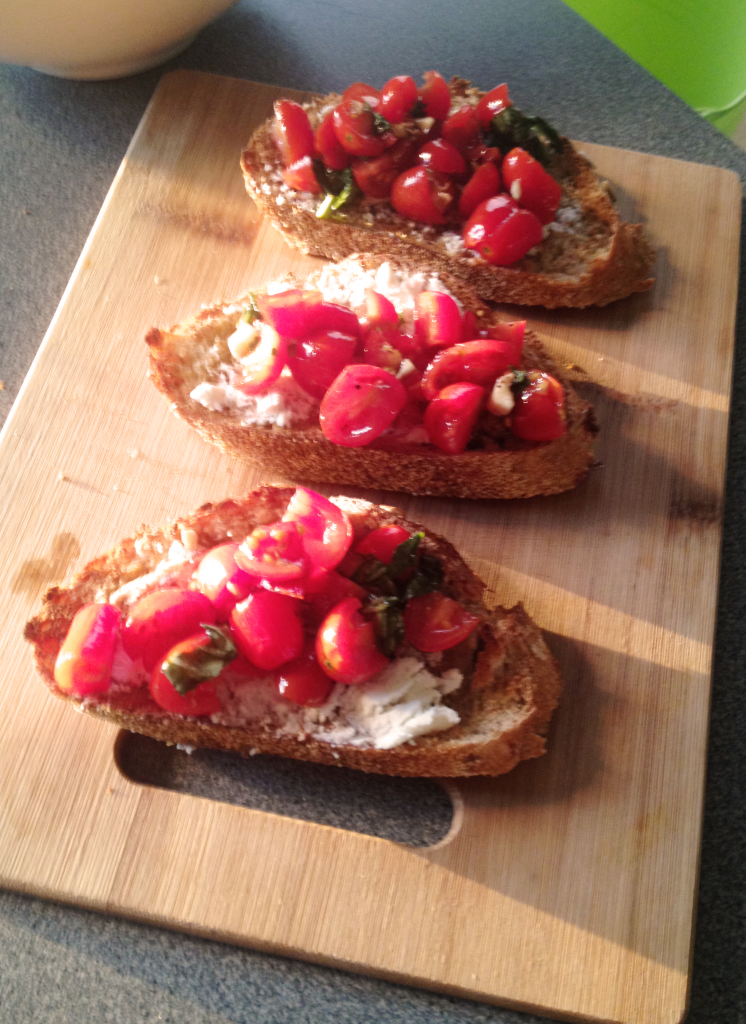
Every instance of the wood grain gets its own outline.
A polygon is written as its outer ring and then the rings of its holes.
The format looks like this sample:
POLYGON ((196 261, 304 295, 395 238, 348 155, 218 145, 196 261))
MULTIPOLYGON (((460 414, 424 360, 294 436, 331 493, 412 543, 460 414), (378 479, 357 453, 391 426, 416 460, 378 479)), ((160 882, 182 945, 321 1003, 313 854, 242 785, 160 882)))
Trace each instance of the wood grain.
POLYGON ((549 755, 499 779, 458 783, 455 827, 439 846, 424 851, 357 834, 133 784, 119 775, 112 756, 116 731, 56 703, 37 681, 20 632, 45 587, 145 522, 159 522, 210 499, 238 494, 263 479, 259 473, 218 454, 172 416, 145 377, 144 333, 289 270, 302 272, 316 262, 291 251, 257 216, 244 191, 237 163, 241 148, 278 93, 274 88, 189 72, 166 75, 142 121, 0 440, 3 603, 0 622, 8 674, 0 695, 0 884, 184 930, 557 1017, 650 1024, 679 1021, 685 1012, 701 818, 736 296, 740 187, 731 172, 594 146, 583 147, 620 190, 622 204, 644 219, 660 253, 655 291, 597 311, 530 311, 532 326, 585 383, 602 423, 598 469, 573 493, 523 502, 464 502, 377 494, 451 539, 504 604, 521 599, 545 630, 563 669, 567 687, 551 733, 549 755))

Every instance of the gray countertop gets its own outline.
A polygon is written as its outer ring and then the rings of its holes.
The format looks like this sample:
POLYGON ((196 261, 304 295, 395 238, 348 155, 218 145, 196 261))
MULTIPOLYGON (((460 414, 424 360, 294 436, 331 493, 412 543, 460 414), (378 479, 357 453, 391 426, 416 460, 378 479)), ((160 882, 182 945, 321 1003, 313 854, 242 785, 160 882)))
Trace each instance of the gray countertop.
MULTIPOLYGON (((133 133, 163 71, 183 67, 323 92, 363 79, 377 86, 396 73, 418 75, 432 67, 488 86, 506 79, 519 106, 541 113, 571 137, 730 168, 746 180, 746 156, 558 0, 475 0, 459 8, 442 0, 382 0, 365 6, 354 0, 242 0, 166 67, 123 80, 97 83, 61 80, 0 64, 0 292, 0 416, 4 420, 26 374, 133 133)), ((0 891, 0 1022, 48 1024, 70 1021, 177 1021, 181 1024, 232 1022, 395 1022, 527 1024, 537 1018, 173 933, 0 891)), ((742 637, 746 614, 746 515, 741 498, 746 486, 746 332, 743 278, 740 299, 699 902, 690 1021, 696 1024, 735 1024, 746 1020, 746 916, 743 911, 746 888, 746 645, 742 637)), ((264 805, 285 811, 281 776, 271 778, 264 805)), ((351 793, 348 810, 353 819, 357 796, 351 793)))

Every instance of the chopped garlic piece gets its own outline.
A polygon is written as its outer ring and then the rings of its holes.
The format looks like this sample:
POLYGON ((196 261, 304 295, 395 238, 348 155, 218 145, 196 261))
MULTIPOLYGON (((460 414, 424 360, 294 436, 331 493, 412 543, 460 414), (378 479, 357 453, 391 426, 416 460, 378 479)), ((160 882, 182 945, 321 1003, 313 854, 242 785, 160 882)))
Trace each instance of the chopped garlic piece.
POLYGON ((259 330, 254 326, 244 320, 239 320, 236 330, 227 340, 228 346, 234 358, 240 361, 252 353, 258 344, 259 338, 259 330))
POLYGON ((510 193, 512 197, 516 202, 520 201, 522 193, 522 189, 520 179, 515 179, 512 183, 510 187, 510 193))
POLYGON ((488 400, 487 407, 492 414, 499 416, 504 416, 509 414, 515 406, 515 400, 511 386, 515 377, 511 371, 504 374, 496 380, 488 400))

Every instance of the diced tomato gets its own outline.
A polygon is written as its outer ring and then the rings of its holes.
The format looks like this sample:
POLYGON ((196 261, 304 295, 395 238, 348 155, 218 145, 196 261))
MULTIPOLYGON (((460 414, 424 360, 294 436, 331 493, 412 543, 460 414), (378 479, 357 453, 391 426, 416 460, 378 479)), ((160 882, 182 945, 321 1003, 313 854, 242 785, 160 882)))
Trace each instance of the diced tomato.
POLYGON ((132 606, 122 629, 122 642, 126 653, 134 660, 141 658, 145 669, 150 672, 158 661, 176 644, 194 634, 202 623, 214 624, 217 618, 216 610, 209 599, 200 591, 165 588, 145 595, 132 606))
POLYGON ((308 305, 321 301, 321 293, 294 289, 288 289, 282 292, 270 294, 263 292, 257 293, 256 302, 263 319, 284 338, 292 338, 303 337, 307 332, 308 305))
POLYGON ((465 186, 459 199, 458 209, 461 220, 467 220, 479 204, 499 193, 501 185, 500 173, 494 163, 485 163, 478 166, 465 186))
POLYGON ((210 645, 213 641, 204 630, 200 630, 171 648, 153 669, 149 684, 149 691, 155 703, 165 711, 175 714, 197 717, 208 716, 219 712, 221 704, 216 692, 222 672, 216 676, 205 680, 192 689, 183 694, 177 690, 163 670, 165 663, 189 656, 200 649, 210 645))
POLYGON ((357 311, 363 334, 367 328, 384 325, 397 327, 399 322, 398 314, 393 304, 388 298, 372 289, 367 289, 365 295, 365 302, 364 306, 359 307, 357 311))
POLYGON ((414 317, 415 335, 425 349, 444 348, 461 342, 462 328, 461 312, 458 305, 452 297, 444 292, 434 291, 423 291, 417 297, 415 302, 414 317))
POLYGON ((295 190, 319 195, 323 190, 315 174, 313 166, 313 160, 311 156, 304 156, 282 170, 282 177, 285 184, 295 190))
POLYGON ((356 336, 338 331, 325 330, 309 336, 289 347, 288 365, 295 379, 306 392, 316 398, 322 399, 331 384, 341 371, 353 359, 358 341, 356 336))
POLYGON ((446 224, 447 216, 455 202, 456 193, 454 184, 449 177, 419 165, 406 171, 396 178, 392 186, 390 201, 397 213, 404 217, 425 223, 436 224, 446 224))
POLYGON ((468 637, 478 625, 480 621, 479 617, 468 612, 456 601, 436 591, 412 599, 407 603, 404 612, 405 637, 419 650, 426 653, 442 651, 453 647, 468 637))
POLYGON ((441 138, 429 142, 422 146, 417 156, 418 162, 434 171, 449 174, 459 175, 467 173, 467 166, 465 160, 458 150, 452 144, 441 138))
POLYGON ((361 601, 353 597, 344 600, 332 609, 321 624, 316 639, 316 653, 317 659, 324 672, 335 681, 351 685, 365 682, 388 665, 388 659, 378 650, 373 623, 361 614, 361 601))
POLYGON ((218 621, 225 621, 237 602, 246 598, 251 590, 259 584, 259 580, 237 565, 235 557, 239 544, 231 542, 219 545, 207 552, 200 562, 195 574, 195 578, 200 590, 212 603, 216 610, 218 621))
POLYGON ((417 85, 410 76, 398 76, 391 79, 386 83, 381 92, 381 98, 376 110, 392 123, 399 123, 407 119, 418 97, 417 85))
POLYGON ((502 154, 499 148, 486 146, 486 143, 480 142, 468 150, 465 155, 468 160, 474 165, 481 165, 487 163, 494 163, 498 169, 502 162, 502 154))
POLYGON ((477 339, 483 336, 481 333, 482 329, 479 325, 476 315, 473 311, 468 309, 464 311, 462 319, 462 333, 461 340, 464 342, 477 339))
POLYGON ((280 521, 270 524, 256 527, 238 547, 235 556, 238 566, 253 576, 266 580, 272 584, 286 583, 301 580, 309 570, 309 560, 304 548, 300 532, 295 522, 280 521))
POLYGON ((325 437, 334 443, 350 447, 356 447, 369 444, 389 427, 406 402, 406 391, 402 384, 390 373, 378 367, 365 364, 357 364, 345 367, 329 388, 321 403, 319 418, 320 425, 325 437))
POLYGON ((486 396, 485 389, 475 384, 467 383, 455 383, 444 388, 429 404, 424 415, 424 424, 432 443, 448 454, 459 454, 464 451, 469 441, 486 396))
POLYGON ((401 139, 379 156, 366 159, 353 159, 352 172, 356 182, 365 195, 373 199, 388 199, 394 182, 399 175, 417 163, 417 147, 410 139, 401 139))
POLYGON ((406 529, 396 524, 388 524, 373 530, 362 539, 355 549, 357 554, 374 557, 385 564, 390 564, 397 547, 409 539, 410 535, 406 529))
POLYGON ((426 370, 421 383, 423 395, 431 401, 448 385, 466 382, 488 388, 510 367, 513 356, 513 349, 511 343, 488 339, 460 343, 438 352, 426 370))
POLYGON ((528 384, 520 393, 510 417, 510 428, 515 435, 524 440, 540 442, 555 440, 567 432, 564 391, 561 384, 553 377, 548 374, 531 370, 528 374, 528 384))
POLYGON ((363 346, 363 362, 371 365, 380 367, 394 374, 398 371, 402 361, 402 354, 394 342, 400 338, 398 330, 390 325, 372 327, 366 334, 363 346))
MULTIPOLYGON (((367 592, 360 585, 333 569, 314 568, 305 581, 305 600, 312 610, 316 619, 319 623, 332 608, 346 598, 353 597, 363 600, 367 596, 367 592)), ((345 558, 345 563, 350 555, 349 551, 345 558)))
POLYGON ((333 569, 345 556, 353 540, 353 527, 346 513, 338 506, 322 495, 304 487, 297 487, 291 498, 283 518, 284 522, 295 522, 300 532, 304 548, 313 566, 326 569, 333 569))
POLYGON ((366 103, 370 106, 376 108, 380 102, 381 94, 379 91, 365 83, 357 82, 348 87, 342 95, 342 99, 346 101, 351 99, 366 103))
POLYGON ((274 102, 275 120, 273 126, 273 136, 280 153, 283 163, 287 167, 306 156, 312 156, 314 149, 314 138, 307 112, 298 104, 290 100, 282 99, 274 102))
POLYGON ((542 241, 543 231, 540 221, 529 211, 521 209, 510 196, 500 194, 479 204, 466 223, 463 233, 464 244, 467 248, 476 250, 483 259, 492 264, 501 266, 510 265, 525 256, 529 250, 542 241))
POLYGON ((445 120, 448 116, 451 104, 451 95, 447 84, 439 73, 435 71, 427 71, 423 76, 425 83, 419 90, 419 97, 425 108, 426 115, 437 120, 445 120))
POLYGON ((324 300, 320 292, 306 292, 305 297, 305 328, 303 336, 323 331, 340 332, 351 335, 357 339, 360 335, 360 325, 356 314, 346 306, 324 300))
POLYGON ((335 132, 333 122, 333 111, 330 111, 324 118, 317 129, 314 138, 315 148, 326 166, 335 170, 341 170, 349 166, 350 156, 340 144, 335 132))
POLYGON ((315 707, 320 706, 326 702, 333 685, 331 678, 320 668, 315 651, 315 644, 313 640, 307 643, 299 657, 278 669, 275 674, 275 684, 280 694, 288 700, 301 705, 315 707))
POLYGON ((488 336, 496 340, 507 342, 511 347, 511 361, 510 365, 516 367, 520 366, 521 357, 526 327, 526 321, 516 321, 514 322, 503 322, 492 325, 488 330, 488 336))
POLYGON ((53 679, 61 691, 83 697, 91 694, 106 693, 110 687, 112 667, 118 638, 121 618, 120 612, 114 605, 92 603, 82 607, 75 615, 55 662, 53 679))
POLYGON ((335 133, 340 144, 351 155, 361 157, 377 157, 389 146, 394 144, 396 138, 390 131, 380 134, 375 131, 373 112, 370 105, 355 99, 346 99, 333 110, 333 124, 335 133))
POLYGON ((301 602, 287 595, 263 590, 257 590, 235 607, 231 614, 230 623, 237 646, 253 665, 264 670, 272 670, 298 657, 303 649, 304 638, 302 622, 300 616, 301 602))
POLYGON ((287 342, 276 330, 262 322, 258 329, 258 342, 252 352, 241 360, 243 380, 236 384, 237 389, 248 395, 258 394, 267 389, 280 375, 287 360, 287 342))
POLYGON ((530 211, 544 224, 553 222, 562 197, 562 190, 559 184, 542 166, 535 158, 521 148, 514 148, 506 156, 502 165, 503 179, 512 197, 521 207, 530 211))
POLYGON ((479 143, 481 126, 474 109, 470 104, 466 104, 446 119, 443 125, 442 132, 443 139, 452 145, 463 154, 479 143))
POLYGON ((482 125, 488 125, 492 118, 507 107, 513 105, 509 97, 507 84, 503 83, 490 91, 481 97, 476 109, 476 114, 482 125))

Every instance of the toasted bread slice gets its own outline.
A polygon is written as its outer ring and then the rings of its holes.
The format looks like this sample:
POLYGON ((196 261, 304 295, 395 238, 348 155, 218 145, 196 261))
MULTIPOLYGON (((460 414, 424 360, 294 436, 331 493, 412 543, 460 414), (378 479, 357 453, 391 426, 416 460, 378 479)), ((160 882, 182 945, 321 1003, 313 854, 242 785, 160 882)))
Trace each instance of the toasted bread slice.
POLYGON ((191 549, 203 550, 229 540, 240 541, 256 526, 279 519, 285 511, 293 490, 264 486, 241 499, 206 505, 160 530, 143 530, 85 566, 67 585, 48 590, 40 613, 26 625, 24 637, 33 645, 37 667, 50 692, 80 710, 165 742, 250 753, 264 752, 384 774, 408 776, 445 776, 496 775, 510 770, 522 759, 539 756, 545 749, 545 733, 562 688, 558 669, 540 631, 521 606, 488 610, 482 602, 483 585, 448 541, 406 520, 398 510, 344 497, 331 499, 347 513, 353 525, 356 541, 378 526, 397 523, 411 532, 424 532, 423 548, 440 560, 445 574, 441 590, 483 620, 468 640, 444 654, 431 671, 436 674, 457 666, 464 677, 459 689, 443 696, 443 704, 455 711, 461 721, 443 731, 423 735, 388 749, 339 741, 335 728, 346 723, 329 719, 327 734, 310 720, 293 715, 294 706, 280 697, 270 680, 255 682, 256 704, 244 709, 245 723, 228 725, 206 718, 190 718, 164 712, 151 700, 146 686, 134 689, 113 689, 108 694, 82 699, 62 692, 54 682, 54 663, 75 612, 86 603, 107 601, 119 587, 152 571, 172 545, 189 537, 191 549))
MULTIPOLYGON (((494 266, 463 246, 459 222, 441 227, 416 223, 399 216, 388 202, 371 204, 363 200, 345 211, 344 221, 317 219, 318 196, 293 191, 282 182, 282 162, 272 136, 272 121, 267 121, 256 131, 242 155, 241 165, 248 191, 261 212, 268 216, 289 244, 309 254, 339 260, 356 252, 371 253, 467 280, 482 299, 496 302, 538 305, 550 308, 603 305, 651 287, 655 251, 640 225, 622 222, 607 182, 598 177, 589 161, 565 138, 549 169, 564 191, 556 221, 545 229, 545 239, 524 258, 507 267, 494 266)), ((476 102, 481 93, 464 80, 455 78, 450 83, 454 109, 466 102, 476 102)), ((342 99, 334 94, 316 98, 306 106, 313 127, 319 123, 321 111, 327 112, 342 99)))
MULTIPOLYGON (((526 333, 522 366, 547 371, 563 384, 568 430, 558 440, 537 443, 520 440, 506 431, 496 438, 483 433, 479 445, 458 455, 446 454, 431 444, 394 442, 385 435, 366 447, 348 448, 327 441, 318 424, 318 406, 296 388, 290 396, 300 407, 297 424, 280 426, 273 422, 247 424, 237 409, 209 408, 191 396, 199 384, 218 382, 233 361, 227 344, 248 299, 205 308, 193 318, 168 330, 154 328, 147 334, 150 379, 170 403, 172 410, 206 439, 237 459, 259 463, 274 472, 291 478, 432 495, 447 495, 465 498, 517 498, 554 494, 573 488, 585 477, 592 460, 592 450, 597 428, 591 406, 581 399, 533 332, 526 333)), ((439 282, 487 325, 499 319, 462 279, 439 273, 439 282)), ((381 265, 377 256, 355 257, 365 268, 381 265)), ((408 272, 407 264, 391 261, 402 274, 408 272)))

